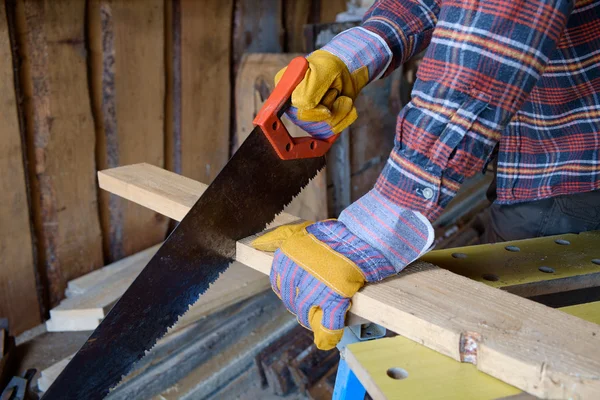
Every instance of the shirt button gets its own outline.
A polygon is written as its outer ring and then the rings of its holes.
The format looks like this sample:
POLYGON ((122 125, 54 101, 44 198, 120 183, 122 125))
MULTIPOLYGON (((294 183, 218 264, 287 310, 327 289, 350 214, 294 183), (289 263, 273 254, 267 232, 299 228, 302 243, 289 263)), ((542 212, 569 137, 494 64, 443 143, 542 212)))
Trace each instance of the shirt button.
POLYGON ((430 188, 426 188, 422 190, 423 196, 423 197, 428 200, 432 198, 434 194, 433 190, 430 188))

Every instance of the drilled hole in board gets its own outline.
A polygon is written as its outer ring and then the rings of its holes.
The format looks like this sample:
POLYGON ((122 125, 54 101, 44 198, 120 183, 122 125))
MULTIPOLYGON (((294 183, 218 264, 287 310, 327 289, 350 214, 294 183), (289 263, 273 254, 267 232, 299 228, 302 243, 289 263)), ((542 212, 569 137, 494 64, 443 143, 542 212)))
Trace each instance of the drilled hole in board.
POLYGON ((464 259, 468 257, 467 254, 463 253, 452 253, 452 257, 455 258, 460 259, 464 259))
POLYGON ((552 268, 547 266, 542 266, 537 269, 540 271, 546 273, 553 273, 556 271, 552 268))
POLYGON ((278 126, 278 122, 276 121, 274 122, 273 122, 272 126, 273 130, 276 130, 278 126))
POLYGON ((285 148, 287 152, 288 150, 288 153, 291 149, 291 145, 289 142, 288 144, 286 144, 285 148))
POLYGON ((396 367, 392 367, 387 370, 387 374, 390 378, 398 380, 406 379, 408 376, 408 372, 402 368, 396 367))
POLYGON ((561 239, 556 239, 555 242, 556 244, 563 245, 569 245, 571 244, 570 241, 561 239))
POLYGON ((494 282, 499 280, 499 277, 497 275, 493 274, 486 274, 488 273, 482 275, 483 280, 492 281, 494 282))
POLYGON ((506 250, 512 252, 519 252, 520 250, 520 248, 516 246, 515 246, 510 245, 505 247, 506 250))
POLYGON ((591 262, 597 265, 600 265, 600 259, 592 259, 591 262))

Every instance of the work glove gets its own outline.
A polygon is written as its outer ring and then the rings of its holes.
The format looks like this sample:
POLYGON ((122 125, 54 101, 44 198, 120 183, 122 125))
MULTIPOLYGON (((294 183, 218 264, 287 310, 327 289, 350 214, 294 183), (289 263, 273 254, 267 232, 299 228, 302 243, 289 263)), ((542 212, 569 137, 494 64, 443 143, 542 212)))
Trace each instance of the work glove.
MULTIPOLYGON (((319 139, 325 139, 339 133, 353 123, 358 117, 354 102, 359 93, 367 83, 380 76, 392 57, 383 40, 363 28, 356 27, 339 34, 321 49, 310 54, 306 58, 309 63, 309 68, 304 78, 291 94, 291 106, 286 113, 289 119, 312 136, 319 139), (382 51, 382 45, 388 50, 382 51)), ((277 84, 287 67, 276 73, 275 82, 277 84)))
POLYGON ((308 222, 280 227, 257 238, 252 244, 256 249, 275 252, 270 278, 272 288, 290 312, 296 315, 299 323, 314 332, 314 342, 319 349, 326 350, 334 348, 342 337, 346 314, 351 306, 351 297, 367 283, 377 282, 397 273, 430 248, 433 238, 433 227, 421 214, 396 206, 373 190, 342 212, 339 220, 333 219, 314 223, 308 222))

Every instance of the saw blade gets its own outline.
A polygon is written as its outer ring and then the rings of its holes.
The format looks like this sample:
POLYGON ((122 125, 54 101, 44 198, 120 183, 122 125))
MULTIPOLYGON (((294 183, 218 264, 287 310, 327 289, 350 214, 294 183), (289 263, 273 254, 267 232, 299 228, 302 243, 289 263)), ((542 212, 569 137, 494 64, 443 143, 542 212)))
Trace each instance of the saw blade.
POLYGON ((261 130, 257 126, 247 139, 168 238, 148 264, 47 391, 42 399, 101 399, 129 372, 132 367, 177 321, 220 274, 226 270, 235 255, 236 241, 262 231, 325 165, 324 157, 283 161, 279 158, 261 130))

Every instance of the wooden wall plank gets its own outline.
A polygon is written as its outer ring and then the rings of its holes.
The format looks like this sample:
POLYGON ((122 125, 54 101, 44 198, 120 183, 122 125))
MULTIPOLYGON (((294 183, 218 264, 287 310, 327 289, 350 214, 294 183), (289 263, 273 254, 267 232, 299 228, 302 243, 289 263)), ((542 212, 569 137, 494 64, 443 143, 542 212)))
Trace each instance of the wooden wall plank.
POLYGON ((336 21, 336 15, 347 10, 347 6, 348 0, 320 0, 321 7, 320 8, 320 23, 331 23, 336 21))
POLYGON ((281 53, 283 50, 283 40, 284 32, 282 24, 282 0, 263 0, 259 1, 251 0, 235 0, 235 6, 233 24, 233 63, 234 75, 236 74, 239 63, 244 53, 281 53))
POLYGON ((181 0, 165 0, 165 24, 166 90, 165 113, 165 167, 169 170, 174 172, 181 173, 181 156, 182 152, 181 145, 181 35, 181 0))
POLYGON ((314 9, 316 4, 316 0, 283 0, 284 13, 285 45, 285 51, 293 53, 306 53, 306 49, 304 35, 304 25, 310 23, 314 23, 313 16, 314 9))
MULTIPOLYGON (((163 0, 150 0, 142 2, 133 2, 122 0, 95 0, 90 3, 88 19, 89 20, 93 98, 98 144, 97 159, 100 168, 139 162, 145 162, 162 167, 164 163, 165 91, 164 35, 165 9, 163 0)), ((102 224, 105 235, 104 249, 109 263, 147 248, 163 240, 169 222, 164 216, 120 200, 115 197, 102 194, 101 199, 102 224)))
POLYGON ((205 183, 210 183, 226 163, 229 157, 231 101, 230 67, 231 51, 231 32, 233 5, 233 0, 181 0, 181 79, 182 83, 181 94, 182 113, 181 118, 181 170, 182 174, 205 183))
POLYGON ((4 171, 0 175, 0 317, 8 318, 12 334, 18 334, 41 323, 36 286, 34 255, 27 195, 26 176, 23 161, 23 149, 17 110, 17 103, 15 93, 12 58, 6 11, 5 7, 0 7, 0 122, 0 171, 4 171))
POLYGON ((19 49, 22 60, 20 79, 25 99, 25 112, 30 178, 32 185, 32 201, 41 275, 47 286, 47 301, 54 306, 62 297, 67 282, 94 269, 103 265, 102 240, 98 216, 94 153, 95 139, 88 89, 84 27, 85 23, 85 3, 77 0, 65 0, 60 2, 19 0, 16 7, 19 49))

